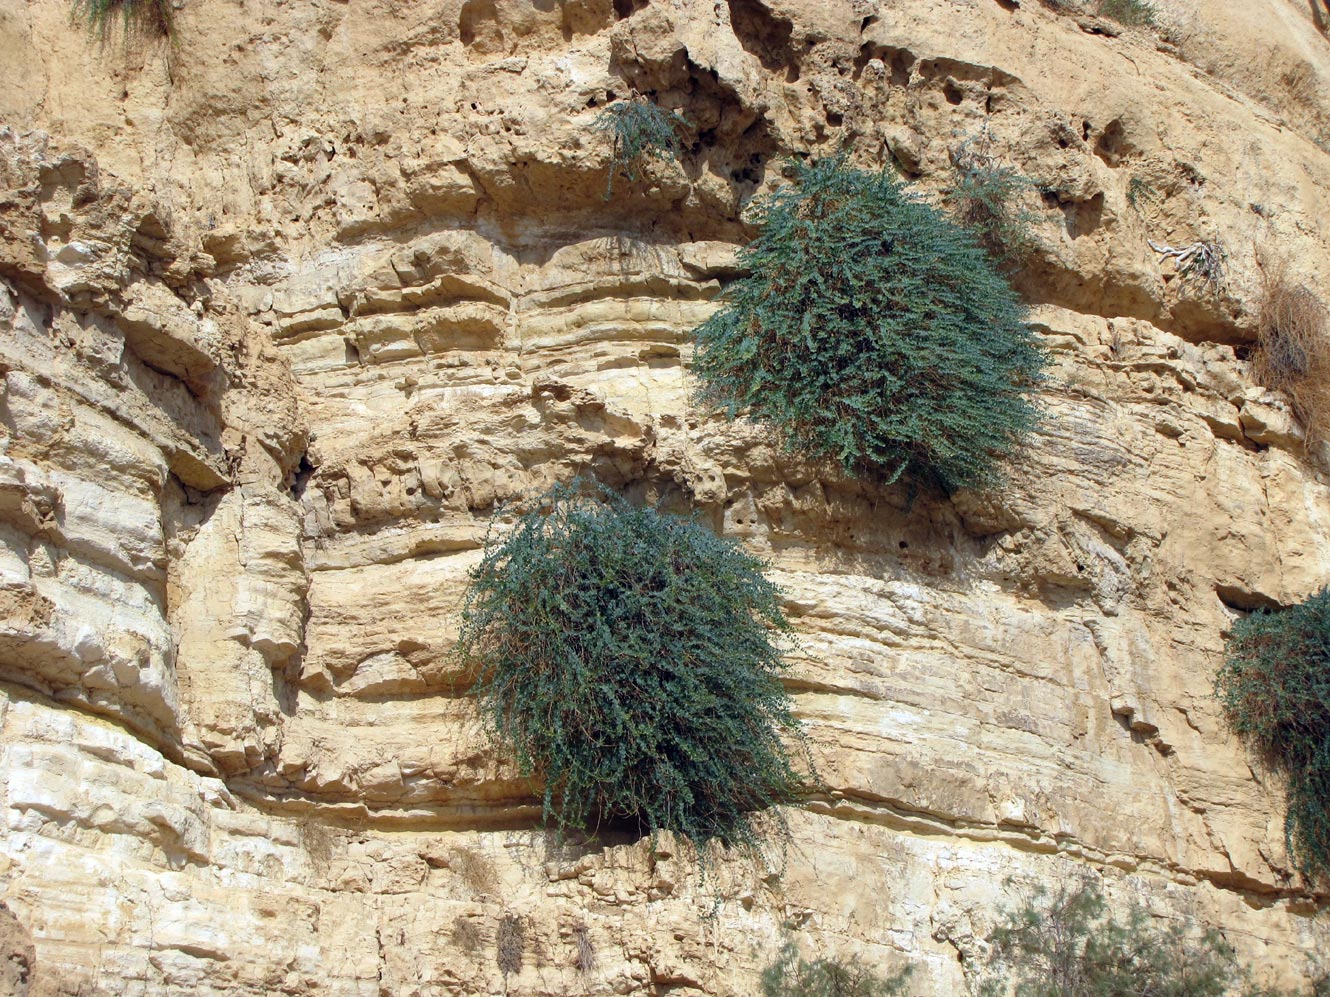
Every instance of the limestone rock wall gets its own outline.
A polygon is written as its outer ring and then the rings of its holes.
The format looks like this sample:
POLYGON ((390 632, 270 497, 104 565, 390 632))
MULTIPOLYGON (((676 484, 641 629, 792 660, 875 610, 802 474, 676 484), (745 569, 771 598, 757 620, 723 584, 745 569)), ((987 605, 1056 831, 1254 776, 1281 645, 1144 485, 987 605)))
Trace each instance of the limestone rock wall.
POLYGON ((100 49, 69 23, 61 0, 0 4, 0 900, 1 980, 32 994, 747 995, 785 938, 813 953, 861 952, 888 968, 911 963, 917 995, 973 993, 985 936, 1016 889, 1092 870, 1113 902, 1220 928, 1258 975, 1295 987, 1330 941, 1319 896, 1288 867, 1279 787, 1226 731, 1210 692, 1226 629, 1239 611, 1301 599, 1330 577, 1330 501, 1324 450, 1309 449, 1285 398, 1255 386, 1247 364, 1263 267, 1319 285, 1329 271, 1328 45, 1304 3, 1272 0, 1257 13, 1213 0, 1174 0, 1160 35, 1022 0, 184 0, 174 46, 100 49), (789 681, 827 785, 792 821, 795 842, 779 869, 735 862, 700 878, 669 843, 556 844, 537 833, 538 791, 486 745, 451 651, 466 574, 501 503, 579 472, 671 508, 691 508, 771 561, 804 644, 789 681), (758 427, 726 423, 689 402, 690 330, 709 313, 747 235, 751 196, 779 181, 781 156, 851 146, 858 163, 892 163, 934 193, 946 188, 956 147, 986 130, 1001 157, 1037 182, 1038 249, 1016 277, 1056 363, 1032 452, 996 494, 944 496, 861 483, 781 453, 758 427), (609 143, 589 128, 599 108, 637 88, 692 122, 682 164, 658 163, 605 199, 609 143), (1182 281, 1146 240, 1173 245, 1218 238, 1229 252, 1221 291, 1182 281), (522 969, 501 974, 494 943, 504 917, 522 925, 522 969))

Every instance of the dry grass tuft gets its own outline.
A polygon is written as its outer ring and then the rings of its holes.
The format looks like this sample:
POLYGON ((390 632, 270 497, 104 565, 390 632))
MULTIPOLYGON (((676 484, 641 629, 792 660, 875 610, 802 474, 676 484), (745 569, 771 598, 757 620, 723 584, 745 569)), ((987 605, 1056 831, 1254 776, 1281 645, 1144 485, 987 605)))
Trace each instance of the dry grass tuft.
POLYGON ((584 975, 594 969, 596 960, 594 948, 590 940, 588 928, 583 924, 578 924, 573 927, 572 935, 576 949, 575 964, 577 971, 584 975))
POLYGON ((307 818, 300 824, 300 833, 301 843, 315 872, 326 872, 330 868, 335 851, 339 843, 339 837, 336 831, 312 818, 307 818))
POLYGON ((491 861, 484 855, 468 847, 458 847, 449 852, 448 865, 476 894, 487 895, 496 895, 498 891, 498 878, 491 861))
POLYGON ((468 953, 473 953, 481 946, 481 935, 478 926, 468 918, 459 915, 454 921, 451 936, 451 943, 461 950, 468 953))
POLYGON ((1330 312, 1309 287, 1291 280, 1282 268, 1266 276, 1258 324, 1258 346, 1252 358, 1253 375, 1260 385, 1284 392, 1292 401, 1295 412, 1304 426, 1308 447, 1325 439, 1330 418, 1330 312))

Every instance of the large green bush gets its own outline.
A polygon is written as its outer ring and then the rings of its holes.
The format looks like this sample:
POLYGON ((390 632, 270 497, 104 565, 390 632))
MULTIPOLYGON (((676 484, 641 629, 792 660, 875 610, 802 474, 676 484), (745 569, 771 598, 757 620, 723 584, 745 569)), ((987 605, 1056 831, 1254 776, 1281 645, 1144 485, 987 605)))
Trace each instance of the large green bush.
POLYGON ((939 210, 918 200, 891 174, 850 169, 841 158, 793 166, 793 181, 769 197, 760 210, 761 231, 739 256, 748 273, 726 288, 722 307, 696 331, 695 371, 702 383, 701 399, 776 427, 790 446, 814 456, 834 458, 850 473, 873 473, 893 482, 903 474, 934 478, 947 488, 988 485, 1036 422, 1036 410, 1026 394, 1040 382, 1046 359, 1025 321, 1025 312, 1010 287, 974 239, 939 210))
POLYGON ((1216 689, 1234 730, 1288 777, 1286 835, 1291 855, 1307 877, 1330 877, 1330 589, 1323 589, 1302 603, 1278 612, 1256 612, 1235 624, 1228 640, 1226 660, 1217 674, 1216 689))
POLYGON ((1198 931, 1178 922, 1158 927, 1141 907, 1133 907, 1122 917, 1112 914, 1097 884, 1089 879, 1059 884, 1053 891, 1038 890, 1016 909, 1007 911, 1004 920, 990 935, 989 975, 982 992, 988 995, 1012 994, 1016 997, 1233 997, 1260 993, 1250 988, 1230 946, 1214 930, 1198 931))
POLYGON ((530 503, 510 532, 489 541, 466 596, 460 650, 479 672, 475 692, 490 729, 526 771, 544 777, 544 817, 562 829, 593 829, 606 820, 627 819, 644 831, 673 830, 702 846, 712 838, 731 845, 760 846, 752 813, 794 800, 800 780, 780 738, 800 735, 780 679, 783 666, 779 639, 788 629, 777 588, 763 576, 762 562, 693 521, 634 507, 612 492, 560 486, 530 503))

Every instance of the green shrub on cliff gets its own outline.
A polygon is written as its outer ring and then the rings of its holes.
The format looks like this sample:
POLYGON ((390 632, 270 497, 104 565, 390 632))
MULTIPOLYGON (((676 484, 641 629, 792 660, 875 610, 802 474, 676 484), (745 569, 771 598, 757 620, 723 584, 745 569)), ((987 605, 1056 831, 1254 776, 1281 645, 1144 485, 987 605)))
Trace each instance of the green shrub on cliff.
POLYGON ((779 639, 788 629, 777 588, 764 577, 762 564, 731 540, 718 537, 696 522, 636 507, 602 487, 559 486, 528 503, 509 533, 489 540, 466 595, 459 651, 478 673, 475 692, 489 729, 526 772, 544 779, 543 817, 561 829, 594 829, 605 821, 629 821, 643 832, 674 831, 702 846, 711 840, 756 848, 761 844, 753 813, 794 800, 800 782, 781 737, 801 735, 780 679, 783 668, 779 639))
POLYGON ((1153 27, 1158 26, 1159 10, 1148 0, 1098 0, 1097 12, 1126 26, 1153 27))
POLYGON ((647 158, 678 160, 681 150, 678 129, 689 126, 687 120, 676 112, 667 112, 645 96, 634 94, 629 98, 616 101, 606 106, 592 123, 593 131, 609 134, 613 142, 605 199, 612 197, 614 177, 622 171, 631 182, 637 180, 642 162, 647 158))
POLYGON ((992 139, 986 130, 962 143, 952 154, 956 180, 945 196, 944 204, 998 264, 1011 265, 1038 245, 1033 226, 1038 219, 1036 214, 1021 203, 1037 188, 1035 182, 1012 167, 1002 164, 991 151, 992 139))
POLYGON ((1227 643, 1227 656, 1216 677, 1216 690, 1234 730, 1287 778, 1287 806, 1285 830, 1289 851, 1302 872, 1309 878, 1330 877, 1330 589, 1323 589, 1300 604, 1277 612, 1257 612, 1235 623, 1227 643))
POLYGON ((852 956, 844 960, 824 958, 808 961, 799 957, 797 950, 791 943, 782 948, 777 960, 766 969, 762 976, 763 997, 896 997, 905 993, 910 967, 891 976, 882 976, 872 970, 859 958, 852 956))
POLYGON ((1017 997, 1141 997, 1222 997, 1257 994, 1248 988, 1232 949, 1215 930, 1197 931, 1180 922, 1158 926, 1142 907, 1134 906, 1121 916, 1111 911, 1097 883, 1087 879, 1059 884, 1054 890, 1037 889, 1018 909, 1010 910, 989 938, 989 976, 982 991, 988 995, 1011 994, 1017 997))
POLYGON ((106 42, 119 25, 127 42, 133 38, 169 37, 174 33, 174 11, 172 0, 73 0, 71 14, 74 19, 85 23, 90 31, 106 42))
POLYGON ((739 256, 748 273, 726 288, 722 307, 696 331, 695 373, 701 381, 700 399, 775 427, 792 449, 838 461, 847 472, 880 476, 890 483, 904 474, 933 478, 948 488, 986 485, 999 477, 1000 462, 1014 454, 1037 419, 1029 394, 1041 381, 1046 358, 1025 321, 1025 311, 992 261, 968 233, 935 208, 917 199, 891 173, 857 171, 838 158, 793 165, 793 181, 770 196, 760 208, 761 231, 739 256))

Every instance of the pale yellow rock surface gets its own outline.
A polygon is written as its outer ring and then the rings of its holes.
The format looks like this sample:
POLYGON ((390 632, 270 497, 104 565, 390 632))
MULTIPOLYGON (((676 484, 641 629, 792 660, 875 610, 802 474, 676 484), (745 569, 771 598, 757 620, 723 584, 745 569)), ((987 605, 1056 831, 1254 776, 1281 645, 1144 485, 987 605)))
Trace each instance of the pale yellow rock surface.
POLYGON ((1306 3, 1169 0, 1161 36, 1022 0, 299 0, 183 0, 173 48, 100 49, 69 22, 62 0, 0 0, 0 901, 0 979, 16 993, 437 997, 467 994, 747 995, 787 937, 809 954, 859 953, 887 968, 912 964, 915 995, 976 993, 986 936, 1019 887, 1089 872, 1121 910, 1137 899, 1156 917, 1218 927, 1257 975, 1293 988, 1330 944, 1321 895, 1289 869, 1279 786, 1227 731, 1210 691, 1227 629, 1242 610, 1299 600, 1330 579, 1330 486, 1285 398, 1254 385, 1248 365, 1262 269, 1284 264, 1314 288, 1330 277, 1329 48, 1306 3), (559 846, 535 833, 539 791, 486 744, 452 651, 467 571, 503 501, 587 472, 639 499, 690 509, 770 560, 803 643, 789 680, 827 786, 790 819, 794 842, 780 869, 728 862, 700 879, 670 842, 559 846), (947 188, 955 148, 987 128, 996 153, 1037 181, 1038 249, 1016 277, 1055 362, 1032 450, 997 493, 948 496, 865 484, 783 454, 758 427, 728 423, 690 402, 690 330, 708 315, 750 229, 750 198, 778 182, 780 156, 851 145, 865 166, 890 159, 934 196, 947 188), (605 200, 609 142, 590 128, 600 106, 637 88, 692 122, 682 164, 656 163, 605 200), (1147 240, 1170 246, 1218 238, 1228 251, 1221 291, 1184 283, 1147 240), (524 925, 523 968, 505 979, 493 953, 503 917, 524 925), (579 934, 595 948, 594 967, 577 969, 579 934))

